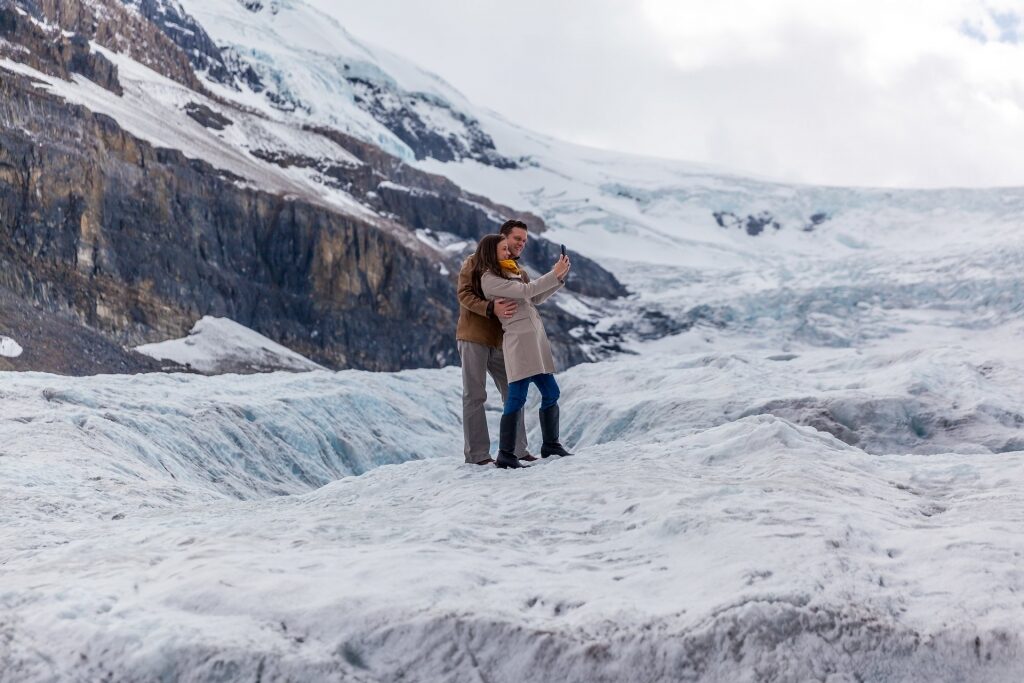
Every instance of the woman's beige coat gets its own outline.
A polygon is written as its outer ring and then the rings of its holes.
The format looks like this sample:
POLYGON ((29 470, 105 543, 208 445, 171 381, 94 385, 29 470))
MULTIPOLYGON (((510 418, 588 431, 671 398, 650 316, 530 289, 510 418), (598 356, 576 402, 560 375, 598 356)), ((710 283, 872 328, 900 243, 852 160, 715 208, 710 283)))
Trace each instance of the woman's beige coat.
POLYGON ((502 344, 508 382, 514 382, 537 374, 554 373, 555 369, 549 342, 536 307, 564 285, 554 273, 550 272, 527 284, 519 279, 509 279, 501 278, 489 272, 484 272, 481 277, 481 288, 487 299, 505 298, 517 300, 518 308, 511 318, 500 319, 504 332, 502 344))

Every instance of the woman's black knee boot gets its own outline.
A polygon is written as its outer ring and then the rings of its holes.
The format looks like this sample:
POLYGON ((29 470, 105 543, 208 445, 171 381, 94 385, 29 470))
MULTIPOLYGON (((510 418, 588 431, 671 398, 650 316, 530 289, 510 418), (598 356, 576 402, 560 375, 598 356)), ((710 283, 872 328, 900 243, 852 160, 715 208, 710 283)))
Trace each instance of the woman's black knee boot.
POLYGON ((565 456, 574 455, 568 451, 559 443, 559 407, 557 403, 546 408, 541 408, 539 412, 540 423, 543 439, 543 443, 541 449, 541 456, 546 458, 552 455, 565 456))
POLYGON ((524 467, 514 453, 519 414, 518 410, 516 413, 508 414, 503 414, 500 421, 499 444, 499 449, 495 464, 498 468, 519 468, 524 467))

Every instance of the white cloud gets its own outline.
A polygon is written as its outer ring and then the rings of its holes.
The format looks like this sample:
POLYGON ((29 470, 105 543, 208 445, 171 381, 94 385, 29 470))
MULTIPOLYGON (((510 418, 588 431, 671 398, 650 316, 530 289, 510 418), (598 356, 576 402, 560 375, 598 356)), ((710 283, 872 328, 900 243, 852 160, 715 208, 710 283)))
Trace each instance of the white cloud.
POLYGON ((1024 157, 1015 153, 1024 143, 1024 27, 1024 0, 887 0, 720 0, 714 3, 692 0, 565 0, 555 3, 436 0, 429 4, 394 1, 309 0, 334 15, 356 35, 407 56, 444 77, 474 100, 528 127, 572 141, 638 153, 714 163, 782 179, 829 184, 936 186, 1024 185, 1024 157))

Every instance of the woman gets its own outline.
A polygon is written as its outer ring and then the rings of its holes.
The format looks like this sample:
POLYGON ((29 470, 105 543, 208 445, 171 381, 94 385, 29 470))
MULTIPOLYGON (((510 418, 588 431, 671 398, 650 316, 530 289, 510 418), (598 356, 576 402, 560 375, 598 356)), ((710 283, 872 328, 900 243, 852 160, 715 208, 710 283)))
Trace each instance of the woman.
POLYGON ((553 375, 554 362, 542 322, 535 306, 545 300, 562 286, 570 268, 569 258, 563 254, 550 272, 531 282, 525 282, 515 260, 511 259, 506 238, 502 235, 488 235, 481 240, 476 251, 473 283, 481 297, 492 300, 497 298, 514 299, 519 306, 511 318, 502 317, 504 358, 509 385, 507 397, 500 424, 499 449, 495 463, 498 468, 518 468, 523 466, 515 456, 514 451, 519 413, 525 405, 529 384, 535 382, 541 393, 540 423, 543 437, 541 457, 570 455, 559 442, 559 389, 553 375))

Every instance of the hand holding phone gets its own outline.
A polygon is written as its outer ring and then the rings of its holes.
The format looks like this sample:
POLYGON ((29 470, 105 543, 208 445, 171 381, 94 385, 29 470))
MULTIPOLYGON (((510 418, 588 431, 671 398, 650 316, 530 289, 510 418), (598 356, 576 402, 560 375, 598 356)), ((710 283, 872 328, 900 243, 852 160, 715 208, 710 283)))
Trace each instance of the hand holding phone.
POLYGON ((561 244, 560 247, 561 252, 560 257, 554 268, 556 274, 560 280, 564 280, 568 273, 570 265, 566 252, 565 244, 561 244))

